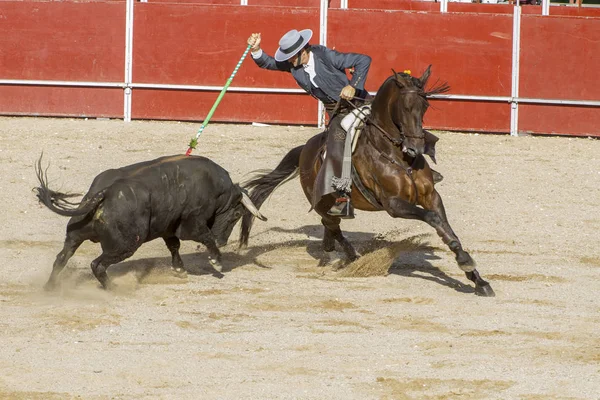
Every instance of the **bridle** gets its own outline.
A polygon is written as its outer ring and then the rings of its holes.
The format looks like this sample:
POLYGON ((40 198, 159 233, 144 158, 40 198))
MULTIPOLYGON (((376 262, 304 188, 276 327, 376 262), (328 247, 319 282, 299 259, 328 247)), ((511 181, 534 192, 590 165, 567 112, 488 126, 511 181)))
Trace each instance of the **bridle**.
MULTIPOLYGON (((413 135, 409 135, 401 131, 400 134, 402 138, 399 140, 395 138, 378 124, 374 121, 370 114, 366 114, 358 107, 351 101, 352 100, 358 100, 363 101, 365 99, 355 96, 350 100, 339 98, 339 99, 332 113, 333 116, 335 116, 339 110, 342 100, 345 100, 350 106, 359 111, 365 119, 368 124, 372 125, 378 129, 386 139, 387 139, 396 147, 401 147, 402 144, 405 138, 422 139, 424 138, 413 135)), ((404 93, 419 93, 421 90, 413 89, 400 89, 404 93)))
MULTIPOLYGON (((423 138, 412 135, 408 135, 400 131, 402 138, 399 140, 395 138, 378 124, 373 119, 370 114, 365 113, 350 100, 340 98, 336 105, 332 114, 335 116, 342 100, 344 100, 364 117, 366 122, 367 123, 377 128, 385 138, 389 140, 395 147, 401 147, 405 138, 414 138, 421 139, 423 138)), ((394 165, 396 165, 403 169, 411 179, 414 186, 415 184, 412 173, 418 157, 414 157, 412 163, 407 167, 403 164, 397 161, 391 156, 379 150, 380 155, 389 162, 394 165)), ((416 89, 403 89, 403 93, 418 92, 420 91, 416 89)), ((365 101, 362 98, 354 96, 351 100, 358 100, 365 101)), ((369 140, 368 136, 366 140, 369 140)))

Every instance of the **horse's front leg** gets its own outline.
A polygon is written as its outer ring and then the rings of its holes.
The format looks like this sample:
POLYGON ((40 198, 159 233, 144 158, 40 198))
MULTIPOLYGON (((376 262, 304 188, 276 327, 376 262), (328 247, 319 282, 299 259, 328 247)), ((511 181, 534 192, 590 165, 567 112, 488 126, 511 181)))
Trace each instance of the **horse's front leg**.
POLYGON ((475 283, 475 294, 483 296, 494 296, 495 294, 488 282, 482 279, 475 267, 475 263, 469 254, 462 247, 460 241, 448 223, 442 200, 437 191, 433 190, 429 196, 421 196, 421 203, 425 208, 418 207, 400 198, 392 198, 388 201, 387 210, 390 215, 395 218, 418 219, 424 221, 434 228, 443 241, 456 256, 456 260, 459 266, 465 273, 468 279, 475 283))

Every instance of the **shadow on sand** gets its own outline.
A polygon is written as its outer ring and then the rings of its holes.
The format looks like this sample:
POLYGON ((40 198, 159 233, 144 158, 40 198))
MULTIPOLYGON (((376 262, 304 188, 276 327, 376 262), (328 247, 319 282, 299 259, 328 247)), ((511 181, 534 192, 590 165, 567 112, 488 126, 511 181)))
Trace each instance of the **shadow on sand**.
MULTIPOLYGON (((357 261, 366 260, 369 264, 368 256, 382 249, 391 249, 388 263, 389 267, 379 265, 380 275, 392 274, 431 281, 463 293, 474 293, 474 288, 449 276, 431 263, 432 260, 440 260, 439 256, 435 255, 435 250, 442 251, 423 242, 423 238, 429 235, 415 235, 392 241, 384 237, 389 236, 399 236, 395 232, 384 235, 362 232, 344 232, 347 238, 363 256, 357 261)), ((322 267, 329 265, 331 261, 330 256, 322 250, 321 238, 323 229, 321 225, 307 225, 294 229, 272 228, 258 235, 275 232, 284 234, 303 235, 305 238, 253 246, 250 241, 249 247, 241 252, 237 252, 237 241, 233 241, 222 249, 223 274, 212 267, 208 261, 205 249, 202 245, 198 245, 198 252, 181 255, 187 274, 197 276, 209 275, 222 280, 224 274, 242 265, 253 264, 261 268, 269 269, 273 267, 263 264, 258 258, 265 253, 281 248, 296 248, 303 249, 322 267)), ((163 281, 168 284, 177 279, 171 269, 171 257, 167 256, 124 261, 109 267, 108 271, 110 278, 118 278, 132 273, 138 283, 144 283, 152 276, 168 277, 163 281)), ((69 275, 76 285, 91 280, 95 280, 90 270, 66 268, 63 272, 64 275, 69 275)), ((371 262, 381 262, 381 260, 375 259, 371 262)), ((353 265, 345 263, 345 268, 353 265)), ((353 276, 346 274, 347 278, 353 276)), ((164 252, 168 254, 166 247, 164 252)))

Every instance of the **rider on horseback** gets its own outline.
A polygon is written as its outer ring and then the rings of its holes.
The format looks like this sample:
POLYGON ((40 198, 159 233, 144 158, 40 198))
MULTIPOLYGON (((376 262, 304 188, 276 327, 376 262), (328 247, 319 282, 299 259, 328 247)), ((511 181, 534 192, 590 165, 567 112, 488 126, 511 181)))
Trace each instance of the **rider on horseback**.
POLYGON ((371 61, 369 56, 356 53, 342 53, 322 46, 308 44, 313 32, 309 28, 301 31, 291 30, 282 37, 274 58, 264 53, 260 47, 261 37, 260 33, 252 33, 247 42, 251 47, 252 57, 258 66, 265 69, 290 72, 300 87, 323 103, 330 119, 327 131, 326 156, 314 185, 312 205, 314 207, 325 196, 337 191, 335 203, 327 214, 348 218, 354 218, 348 191, 336 190, 333 185, 334 178, 339 178, 341 174, 346 132, 340 126, 341 118, 353 110, 348 101, 360 104, 370 96, 364 87, 371 61), (348 79, 346 69, 353 69, 352 79, 348 79))

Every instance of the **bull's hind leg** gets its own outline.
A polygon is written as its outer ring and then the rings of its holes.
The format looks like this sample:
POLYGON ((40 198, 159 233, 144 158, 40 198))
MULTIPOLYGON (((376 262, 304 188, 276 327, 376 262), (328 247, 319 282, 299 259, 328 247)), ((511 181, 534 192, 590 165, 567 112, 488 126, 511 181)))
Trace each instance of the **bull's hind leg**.
POLYGON ((91 266, 92 272, 101 284, 104 289, 115 289, 116 285, 110 280, 106 272, 107 268, 112 265, 120 262, 132 256, 135 252, 135 250, 128 251, 114 251, 108 252, 104 251, 99 257, 92 261, 91 266))
POLYGON ((63 270, 68 261, 73 255, 80 245, 83 243, 84 239, 78 238, 68 234, 66 238, 64 243, 63 248, 58 254, 54 262, 52 271, 50 276, 47 282, 44 286, 44 289, 49 291, 55 289, 60 272, 63 270))
POLYGON ((468 279, 475 283, 475 294, 483 296, 494 296, 495 294, 488 282, 482 279, 476 269, 474 260, 471 257, 462 247, 460 241, 450 226, 448 222, 442 200, 438 193, 434 190, 430 196, 420 200, 425 209, 418 207, 400 198, 393 198, 388 201, 388 206, 387 211, 393 217, 397 218, 418 219, 424 221, 434 228, 439 236, 455 255, 458 265, 465 273, 468 279))
POLYGON ((171 254, 172 258, 172 264, 171 268, 174 273, 178 276, 182 277, 186 277, 187 273, 183 267, 184 265, 179 253, 180 245, 180 240, 174 236, 169 237, 163 237, 165 243, 171 254))

